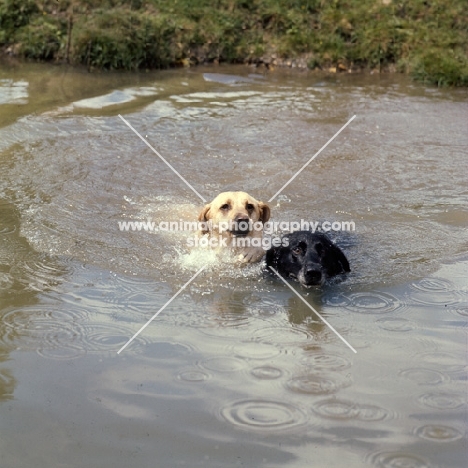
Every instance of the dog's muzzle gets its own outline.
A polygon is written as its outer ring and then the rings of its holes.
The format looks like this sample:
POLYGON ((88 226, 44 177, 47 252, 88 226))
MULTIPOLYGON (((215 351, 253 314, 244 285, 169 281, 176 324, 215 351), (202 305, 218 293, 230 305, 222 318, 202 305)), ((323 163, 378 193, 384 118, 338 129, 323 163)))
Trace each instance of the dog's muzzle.
POLYGON ((229 229, 230 233, 236 237, 244 237, 248 235, 251 230, 251 222, 249 218, 247 217, 241 217, 235 219, 230 230, 229 229))
POLYGON ((321 271, 319 266, 315 265, 306 265, 302 270, 298 276, 299 281, 303 286, 308 287, 322 285, 325 279, 322 271, 321 271))

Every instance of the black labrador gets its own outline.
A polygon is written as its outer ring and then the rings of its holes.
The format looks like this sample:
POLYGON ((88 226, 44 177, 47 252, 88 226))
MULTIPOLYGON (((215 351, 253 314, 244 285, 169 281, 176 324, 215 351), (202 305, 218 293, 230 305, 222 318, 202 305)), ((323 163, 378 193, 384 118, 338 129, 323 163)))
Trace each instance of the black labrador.
POLYGON ((285 278, 294 278, 303 286, 308 287, 322 285, 326 279, 338 275, 345 273, 350 272, 350 268, 349 263, 343 252, 323 233, 314 233, 307 231, 296 231, 282 236, 282 242, 281 246, 269 249, 266 254, 266 265, 275 269, 279 274, 285 278))

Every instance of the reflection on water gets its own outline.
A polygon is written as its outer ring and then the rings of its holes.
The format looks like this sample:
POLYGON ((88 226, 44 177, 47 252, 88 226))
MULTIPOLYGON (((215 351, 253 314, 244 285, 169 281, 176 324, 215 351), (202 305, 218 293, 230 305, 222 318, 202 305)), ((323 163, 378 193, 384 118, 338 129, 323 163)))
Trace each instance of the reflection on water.
POLYGON ((5 104, 13 104, 18 105, 27 103, 28 93, 28 82, 24 81, 15 81, 11 79, 0 79, 0 105, 5 104))
POLYGON ((107 95, 84 99, 72 103, 74 108, 92 109, 101 109, 105 107, 122 104, 132 101, 140 96, 153 96, 157 94, 157 89, 153 87, 139 87, 141 88, 119 90, 113 91, 107 95))
POLYGON ((408 83, 404 77, 336 77, 326 80, 310 74, 253 74, 241 67, 183 70, 138 75, 114 74, 92 75, 63 68, 21 65, 0 71, 0 311, 0 449, 6 466, 75 466, 78 459, 91 466, 153 466, 156 455, 161 466, 339 466, 344 458, 350 467, 463 466, 466 405, 466 341, 467 291, 465 158, 467 114, 463 94, 456 90, 435 90, 408 83), (356 221, 356 232, 333 234, 349 258, 353 271, 345 281, 300 293, 359 351, 355 356, 309 308, 257 264, 240 268, 186 247, 187 232, 119 232, 118 221, 164 221, 195 220, 201 204, 178 179, 116 116, 120 113, 208 199, 220 191, 237 187, 267 201, 355 112, 359 118, 272 203, 273 220, 356 221), (203 265, 209 265, 119 356, 117 352, 203 265))

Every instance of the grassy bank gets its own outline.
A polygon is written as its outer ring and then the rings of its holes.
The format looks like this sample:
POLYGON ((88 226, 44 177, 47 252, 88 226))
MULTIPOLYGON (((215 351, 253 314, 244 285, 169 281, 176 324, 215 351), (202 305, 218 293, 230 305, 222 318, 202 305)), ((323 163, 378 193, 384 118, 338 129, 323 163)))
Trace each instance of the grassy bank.
POLYGON ((0 45, 5 53, 40 60, 54 60, 86 65, 91 68, 126 69, 159 68, 194 64, 202 62, 246 62, 263 64, 269 67, 282 64, 323 69, 334 72, 370 69, 381 71, 392 70, 409 73, 416 79, 439 85, 468 86, 468 0, 126 0, 0 0, 0 45))

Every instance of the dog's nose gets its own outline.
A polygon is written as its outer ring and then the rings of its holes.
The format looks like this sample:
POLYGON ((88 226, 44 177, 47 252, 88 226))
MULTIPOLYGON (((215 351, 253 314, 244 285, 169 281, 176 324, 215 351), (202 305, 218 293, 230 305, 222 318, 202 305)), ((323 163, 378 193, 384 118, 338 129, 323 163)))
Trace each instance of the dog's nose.
POLYGON ((248 234, 250 230, 250 224, 248 216, 242 215, 238 216, 234 219, 234 228, 230 231, 232 232, 236 235, 238 235, 243 236, 248 234))
POLYGON ((307 284, 313 285, 320 284, 322 280, 322 273, 315 267, 307 267, 305 271, 305 272, 304 276, 307 284))

